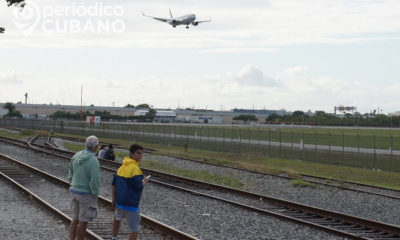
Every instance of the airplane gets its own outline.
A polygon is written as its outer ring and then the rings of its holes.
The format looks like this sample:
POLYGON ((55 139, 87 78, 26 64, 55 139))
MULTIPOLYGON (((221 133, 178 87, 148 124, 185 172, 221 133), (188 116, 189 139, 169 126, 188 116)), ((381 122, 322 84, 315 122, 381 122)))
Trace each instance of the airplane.
POLYGON ((196 21, 196 15, 194 14, 188 14, 180 17, 174 18, 172 14, 171 9, 169 9, 170 13, 170 18, 163 18, 145 15, 142 10, 142 14, 143 16, 152 18, 156 20, 168 23, 174 27, 174 28, 179 25, 186 25, 187 30, 188 29, 190 24, 196 26, 200 23, 207 22, 211 22, 211 18, 210 20, 196 21))

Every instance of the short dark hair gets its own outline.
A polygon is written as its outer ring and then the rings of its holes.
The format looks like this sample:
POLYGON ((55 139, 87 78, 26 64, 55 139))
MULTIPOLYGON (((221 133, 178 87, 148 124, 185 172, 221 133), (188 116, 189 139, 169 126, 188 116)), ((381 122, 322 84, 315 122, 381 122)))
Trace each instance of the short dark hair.
POLYGON ((130 147, 130 153, 134 153, 138 150, 143 150, 143 147, 137 144, 132 144, 130 147))
POLYGON ((113 145, 111 144, 110 143, 108 147, 110 148, 113 148, 113 145))

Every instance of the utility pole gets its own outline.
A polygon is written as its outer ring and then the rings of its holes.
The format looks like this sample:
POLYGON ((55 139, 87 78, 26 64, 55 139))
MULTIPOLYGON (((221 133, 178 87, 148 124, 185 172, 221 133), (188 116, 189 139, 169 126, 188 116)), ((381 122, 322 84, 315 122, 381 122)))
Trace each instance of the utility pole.
POLYGON ((28 93, 25 93, 24 97, 25 95, 25 104, 27 104, 27 101, 28 93))

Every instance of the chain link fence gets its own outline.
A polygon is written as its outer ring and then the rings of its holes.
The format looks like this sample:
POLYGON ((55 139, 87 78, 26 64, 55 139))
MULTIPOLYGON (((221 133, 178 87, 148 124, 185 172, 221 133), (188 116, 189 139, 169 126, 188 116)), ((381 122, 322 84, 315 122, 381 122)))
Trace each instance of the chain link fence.
POLYGON ((331 132, 320 132, 310 129, 286 129, 249 126, 231 126, 172 124, 138 123, 102 123, 98 125, 91 125, 85 122, 7 119, 1 119, 0 127, 13 127, 37 130, 45 130, 60 133, 75 134, 83 136, 94 135, 101 137, 122 139, 186 148, 193 148, 253 156, 275 157, 346 166, 369 169, 378 169, 384 171, 400 172, 400 135, 383 134, 379 135, 371 134, 346 133, 339 129, 331 132))

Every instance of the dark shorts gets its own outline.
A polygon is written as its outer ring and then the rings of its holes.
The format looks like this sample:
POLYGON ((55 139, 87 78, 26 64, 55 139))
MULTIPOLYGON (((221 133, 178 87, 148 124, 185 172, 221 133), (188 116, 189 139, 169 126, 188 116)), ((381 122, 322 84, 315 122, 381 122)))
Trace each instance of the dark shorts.
POLYGON ((71 206, 73 218, 73 220, 78 220, 84 222, 90 222, 94 220, 94 219, 97 215, 97 197, 90 194, 80 194, 72 193, 72 202, 71 206))
POLYGON ((141 220, 140 212, 139 210, 135 212, 130 211, 122 209, 121 209, 117 207, 116 209, 115 216, 116 221, 121 221, 124 216, 127 220, 128 224, 128 226, 131 232, 139 232, 140 228, 140 218, 141 220))

